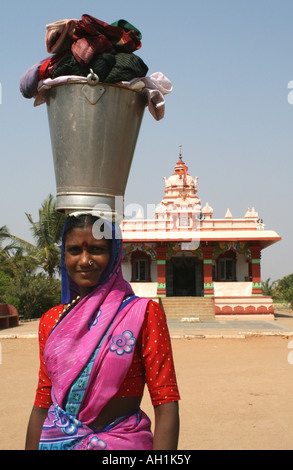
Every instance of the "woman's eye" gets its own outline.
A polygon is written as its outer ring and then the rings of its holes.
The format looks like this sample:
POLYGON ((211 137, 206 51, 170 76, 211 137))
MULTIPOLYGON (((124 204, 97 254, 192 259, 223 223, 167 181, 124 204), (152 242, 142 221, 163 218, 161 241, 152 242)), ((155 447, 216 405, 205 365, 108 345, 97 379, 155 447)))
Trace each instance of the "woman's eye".
POLYGON ((66 250, 69 254, 74 255, 76 255, 80 253, 81 251, 82 250, 78 247, 71 247, 66 250))
POLYGON ((88 251, 92 254, 102 254, 106 252, 106 250, 102 247, 96 246, 92 246, 94 247, 90 247, 88 251))
MULTIPOLYGON (((90 254, 95 255, 101 255, 109 252, 107 247, 100 246, 96 246, 92 245, 94 246, 88 246, 85 251, 86 251, 90 254)), ((74 256, 79 255, 83 252, 84 249, 82 247, 78 246, 68 246, 65 251, 69 254, 74 256)))

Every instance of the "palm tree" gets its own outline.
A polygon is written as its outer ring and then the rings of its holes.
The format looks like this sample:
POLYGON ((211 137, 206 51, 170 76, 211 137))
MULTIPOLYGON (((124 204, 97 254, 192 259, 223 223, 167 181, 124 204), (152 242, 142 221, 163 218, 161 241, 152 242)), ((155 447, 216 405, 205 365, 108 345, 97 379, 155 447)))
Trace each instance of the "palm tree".
POLYGON ((272 296, 273 292, 273 288, 274 288, 276 283, 275 281, 271 282, 271 278, 269 278, 265 281, 262 281, 262 285, 263 295, 268 296, 272 296))
POLYGON ((38 255, 40 251, 34 245, 18 237, 11 234, 6 226, 2 226, 0 229, 0 269, 14 277, 18 274, 19 270, 22 268, 29 273, 35 271, 39 265, 38 255), (7 242, 3 247, 3 241, 7 241, 7 242))
POLYGON ((1 240, 9 238, 10 234, 8 229, 7 226, 3 226, 1 227, 0 228, 0 243, 1 241, 1 240))
POLYGON ((7 254, 7 246, 5 247, 4 248, 2 242, 5 240, 10 238, 10 234, 8 229, 7 226, 3 226, 1 227, 0 228, 0 263, 6 258, 7 254))
MULTIPOLYGON (((59 245, 61 240, 63 224, 64 224, 65 216, 55 210, 56 202, 52 195, 49 195, 47 199, 43 203, 41 208, 39 211, 39 220, 36 222, 33 221, 31 214, 26 213, 27 218, 31 224, 31 228, 33 236, 36 242, 36 247, 38 251, 38 257, 40 265, 48 274, 52 278, 56 271, 60 270, 61 259, 60 258, 60 249, 59 245)), ((30 247, 34 252, 33 246, 30 247)))
POLYGON ((3 246, 3 241, 4 241, 10 238, 10 234, 8 229, 7 226, 3 226, 1 227, 0 228, 0 269, 2 270, 6 270, 6 267, 9 262, 10 253, 11 245, 7 245, 3 246))

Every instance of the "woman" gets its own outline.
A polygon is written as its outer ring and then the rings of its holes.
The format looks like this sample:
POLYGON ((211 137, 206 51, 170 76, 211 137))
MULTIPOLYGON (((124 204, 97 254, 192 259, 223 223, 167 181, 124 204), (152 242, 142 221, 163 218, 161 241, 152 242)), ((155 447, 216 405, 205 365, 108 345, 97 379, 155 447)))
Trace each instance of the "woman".
POLYGON ((123 450, 169 450, 177 449, 179 427, 178 404, 179 396, 174 369, 169 335, 164 314, 157 303, 135 297, 129 284, 123 279, 121 270, 122 254, 122 243, 116 227, 89 214, 69 216, 64 227, 62 245, 62 305, 52 309, 42 316, 40 323, 40 358, 41 362, 38 388, 27 431, 26 449, 123 450), (155 422, 154 437, 151 432, 149 419, 140 409, 145 381, 147 382, 155 412, 155 422), (72 292, 78 290, 81 298, 74 303, 64 306, 72 292), (111 237, 104 236, 110 228, 111 237))

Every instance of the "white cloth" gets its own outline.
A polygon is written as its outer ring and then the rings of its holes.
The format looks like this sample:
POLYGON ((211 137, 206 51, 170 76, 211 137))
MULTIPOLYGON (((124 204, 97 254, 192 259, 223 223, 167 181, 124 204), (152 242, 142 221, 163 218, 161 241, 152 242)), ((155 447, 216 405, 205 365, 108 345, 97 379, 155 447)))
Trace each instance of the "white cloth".
POLYGON ((86 83, 87 82, 87 78, 83 76, 79 76, 71 75, 69 76, 61 76, 54 79, 49 78, 45 79, 39 81, 38 86, 38 92, 35 98, 34 105, 35 107, 45 103, 46 101, 46 91, 55 86, 71 82, 72 81, 81 81, 86 83))
POLYGON ((148 101, 148 107, 150 112, 154 118, 158 121, 164 118, 165 112, 165 100, 164 95, 169 94, 173 90, 173 86, 171 82, 162 72, 156 72, 147 77, 140 78, 136 78, 128 82, 121 82, 122 85, 127 87, 131 89, 137 89, 137 87, 141 87, 140 92, 146 96, 148 101))

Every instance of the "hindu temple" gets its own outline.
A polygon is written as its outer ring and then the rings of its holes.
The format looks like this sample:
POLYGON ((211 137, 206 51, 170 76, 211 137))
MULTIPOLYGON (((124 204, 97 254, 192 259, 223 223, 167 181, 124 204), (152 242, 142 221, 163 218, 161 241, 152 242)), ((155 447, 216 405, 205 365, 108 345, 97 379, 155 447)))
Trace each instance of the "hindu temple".
POLYGON ((134 219, 123 219, 122 228, 124 244, 123 274, 138 295, 156 299, 164 305, 167 313, 173 311, 197 317, 201 316, 242 315, 258 315, 270 317, 274 315, 273 303, 271 297, 263 296, 261 278, 261 261, 263 250, 282 239, 275 231, 267 229, 255 208, 247 208, 243 218, 233 218, 228 208, 224 218, 213 218, 214 209, 207 203, 203 206, 198 194, 198 177, 191 176, 180 152, 174 173, 168 178, 164 177, 164 197, 156 207, 154 219, 145 219, 138 213, 134 219))

